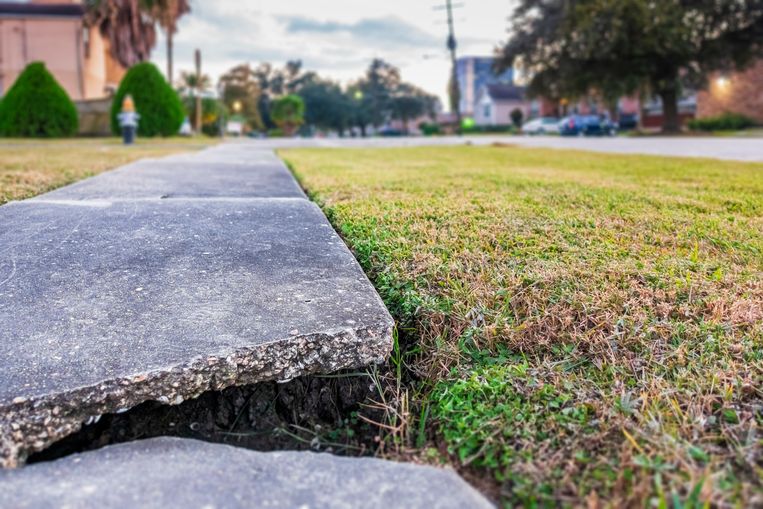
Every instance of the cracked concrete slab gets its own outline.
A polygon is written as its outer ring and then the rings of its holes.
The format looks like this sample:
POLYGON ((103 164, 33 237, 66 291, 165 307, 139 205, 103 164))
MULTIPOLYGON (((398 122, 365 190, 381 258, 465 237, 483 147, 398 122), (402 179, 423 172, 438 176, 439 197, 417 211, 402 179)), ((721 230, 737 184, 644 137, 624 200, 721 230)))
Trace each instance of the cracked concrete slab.
POLYGON ((220 197, 116 200, 106 194, 99 200, 29 200, 0 207, 0 461, 4 466, 20 465, 31 452, 39 451, 105 413, 118 412, 148 400, 176 404, 210 390, 268 380, 286 380, 309 373, 324 372, 381 362, 391 349, 393 321, 353 256, 317 207, 306 199, 220 197))
POLYGON ((257 452, 224 445, 174 438, 160 438, 106 447, 99 450, 67 457, 54 462, 31 465, 21 470, 0 473, 0 499, 5 507, 36 509, 67 507, 108 509, 137 507, 148 508, 224 507, 231 509, 247 509, 252 507, 283 508, 363 508, 382 509, 401 507, 416 509, 488 509, 494 507, 452 471, 370 458, 347 458, 309 452, 257 452))
POLYGON ((147 198, 200 197, 214 197, 305 198, 304 194, 288 170, 282 163, 260 164, 256 165, 213 162, 191 162, 179 161, 169 158, 155 161, 141 161, 51 192, 33 199, 39 201, 62 200, 125 200, 147 198))

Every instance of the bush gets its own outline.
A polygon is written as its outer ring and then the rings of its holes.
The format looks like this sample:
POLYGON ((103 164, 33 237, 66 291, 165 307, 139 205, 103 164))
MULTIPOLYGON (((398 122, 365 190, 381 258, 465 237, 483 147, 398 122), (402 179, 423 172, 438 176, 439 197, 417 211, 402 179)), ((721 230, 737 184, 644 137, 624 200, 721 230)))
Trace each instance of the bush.
POLYGON ((78 130, 78 114, 75 106, 66 92, 55 79, 42 62, 33 62, 26 67, 9 90, 0 105, 0 135, 18 137, 66 137, 76 135, 78 130))
POLYGON ((271 104, 271 117, 278 127, 288 136, 293 135, 298 127, 304 123, 305 105, 303 99, 297 95, 291 94, 275 100, 271 104))
MULTIPOLYGON (((210 98, 202 98, 201 104, 202 118, 201 132, 208 136, 217 137, 221 135, 220 126, 225 124, 228 116, 226 107, 221 100, 210 98)), ((185 109, 188 113, 189 121, 193 124, 196 118, 196 101, 194 97, 183 97, 182 101, 185 109)))
POLYGON ((700 131, 736 131, 746 129, 754 126, 756 121, 742 114, 727 112, 717 116, 690 120, 688 125, 691 130, 700 131))
POLYGON ((433 123, 421 122, 418 127, 422 133, 426 136, 431 136, 440 134, 441 130, 439 124, 433 123))
POLYGON ((524 118, 524 114, 522 110, 518 108, 514 108, 510 113, 510 118, 514 127, 521 128, 524 118))
POLYGON ((130 94, 134 100, 135 108, 140 117, 137 134, 144 137, 163 136, 171 136, 177 134, 185 117, 184 108, 177 94, 167 82, 153 63, 144 62, 131 67, 122 80, 113 101, 111 111, 111 130, 118 135, 121 131, 117 117, 121 110, 123 100, 126 95, 130 94))
POLYGON ((517 129, 512 125, 473 125, 469 126, 462 127, 462 133, 467 134, 483 134, 490 133, 513 134, 517 134, 517 129))

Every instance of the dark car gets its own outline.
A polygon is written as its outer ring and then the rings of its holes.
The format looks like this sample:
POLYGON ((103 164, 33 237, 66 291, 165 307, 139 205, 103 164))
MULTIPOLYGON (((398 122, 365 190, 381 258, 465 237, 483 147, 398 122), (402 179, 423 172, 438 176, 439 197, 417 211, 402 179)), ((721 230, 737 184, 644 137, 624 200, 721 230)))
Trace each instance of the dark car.
POLYGON ((594 115, 572 115, 562 119, 559 124, 559 131, 562 136, 614 136, 617 131, 617 126, 604 116, 594 115))
POLYGON ((632 130, 637 128, 639 119, 638 114, 634 113, 624 113, 619 116, 618 126, 620 131, 632 130))

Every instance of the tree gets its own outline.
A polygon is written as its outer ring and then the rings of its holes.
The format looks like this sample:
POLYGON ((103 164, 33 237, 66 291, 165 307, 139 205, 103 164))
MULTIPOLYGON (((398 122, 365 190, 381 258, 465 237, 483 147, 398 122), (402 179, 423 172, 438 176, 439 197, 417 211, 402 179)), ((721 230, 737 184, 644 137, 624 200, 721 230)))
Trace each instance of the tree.
POLYGON ((222 89, 222 98, 227 110, 242 115, 251 129, 263 129, 263 124, 259 108, 259 102, 261 93, 258 82, 249 64, 241 64, 231 69, 220 78, 219 83, 222 89))
POLYGON ((338 84, 331 81, 315 78, 303 84, 299 90, 299 95, 305 103, 305 124, 325 130, 333 130, 343 135, 345 130, 349 127, 351 119, 351 101, 338 84))
POLYGON ((202 93, 208 91, 212 85, 212 80, 208 74, 202 74, 199 76, 194 72, 189 72, 183 71, 180 78, 179 89, 181 93, 192 95, 202 93))
POLYGON ((271 117, 278 127, 282 129, 286 135, 293 135, 298 127, 304 123, 305 105, 301 97, 293 94, 289 94, 273 101, 271 108, 271 117))
POLYGON ((372 61, 363 78, 357 82, 356 87, 361 93, 360 99, 363 112, 362 118, 375 127, 383 125, 391 117, 393 97, 401 82, 399 69, 381 59, 376 58, 372 61))
POLYGON ((184 15, 190 12, 191 8, 188 0, 143 0, 146 8, 154 20, 161 26, 164 31, 166 36, 167 52, 167 79, 169 83, 173 83, 173 63, 174 59, 173 50, 173 43, 174 35, 177 31, 177 24, 179 19, 184 15))
POLYGON ((16 80, 0 103, 0 135, 20 137, 61 137, 76 135, 78 128, 78 114, 75 106, 64 89, 58 83, 42 62, 33 62, 26 67, 16 80))
POLYGON ((199 102, 204 101, 203 94, 209 90, 212 82, 210 76, 206 74, 197 75, 195 72, 185 72, 184 70, 181 74, 180 85, 177 90, 183 98, 184 107, 192 120, 193 127, 198 133, 205 124, 210 123, 202 118, 210 107, 207 105, 199 105, 199 102), (202 116, 197 115, 197 108, 201 107, 202 116))
POLYGON ((517 63, 531 72, 530 93, 551 98, 578 97, 594 91, 609 103, 613 97, 650 91, 662 99, 664 113, 663 131, 670 132, 679 130, 678 101, 684 84, 700 87, 706 85, 708 75, 715 71, 743 70, 763 54, 763 0, 521 0, 515 10, 509 40, 499 51, 497 67, 504 69, 517 63))
POLYGON ((85 0, 85 24, 90 27, 97 27, 102 35, 108 39, 111 56, 124 67, 129 68, 140 62, 149 60, 151 51, 156 43, 156 36, 155 21, 150 15, 150 9, 145 0, 85 0))
POLYGON ((398 87, 393 96, 391 105, 392 111, 392 118, 400 120, 403 124, 403 128, 407 133, 409 121, 413 120, 425 115, 434 118, 439 100, 435 97, 416 87, 407 83, 401 83, 398 87))
POLYGON ((111 111, 111 119, 112 131, 116 134, 120 132, 117 116, 121 110, 124 97, 129 94, 133 97, 136 111, 140 116, 138 128, 138 134, 145 137, 162 136, 171 136, 177 134, 185 117, 185 111, 176 91, 169 85, 155 65, 148 62, 142 62, 130 68, 122 80, 113 100, 111 111))
POLYGON ((264 125, 269 129, 276 126, 270 117, 271 103, 274 99, 283 95, 298 93, 302 86, 318 77, 314 72, 303 73, 302 68, 302 63, 299 59, 287 62, 282 69, 276 69, 269 63, 263 63, 253 70, 252 73, 259 86, 260 94, 258 104, 260 115, 264 125))
POLYGON ((372 124, 373 116, 370 101, 366 100, 363 90, 362 82, 359 81, 351 84, 347 89, 346 96, 349 106, 349 113, 350 125, 356 127, 360 130, 362 136, 366 137, 367 127, 372 124))

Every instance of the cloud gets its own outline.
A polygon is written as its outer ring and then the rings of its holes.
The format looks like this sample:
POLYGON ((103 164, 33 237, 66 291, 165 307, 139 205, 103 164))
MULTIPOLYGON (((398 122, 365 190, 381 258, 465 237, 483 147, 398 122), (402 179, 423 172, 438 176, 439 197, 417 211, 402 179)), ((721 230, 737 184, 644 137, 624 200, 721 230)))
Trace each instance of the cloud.
POLYGON ((441 45, 441 38, 436 37, 395 16, 389 16, 377 18, 364 18, 355 22, 321 21, 301 16, 280 16, 278 20, 284 23, 287 33, 296 34, 315 34, 348 36, 359 41, 366 43, 378 44, 382 47, 396 46, 394 47, 407 46, 427 49, 441 45))

